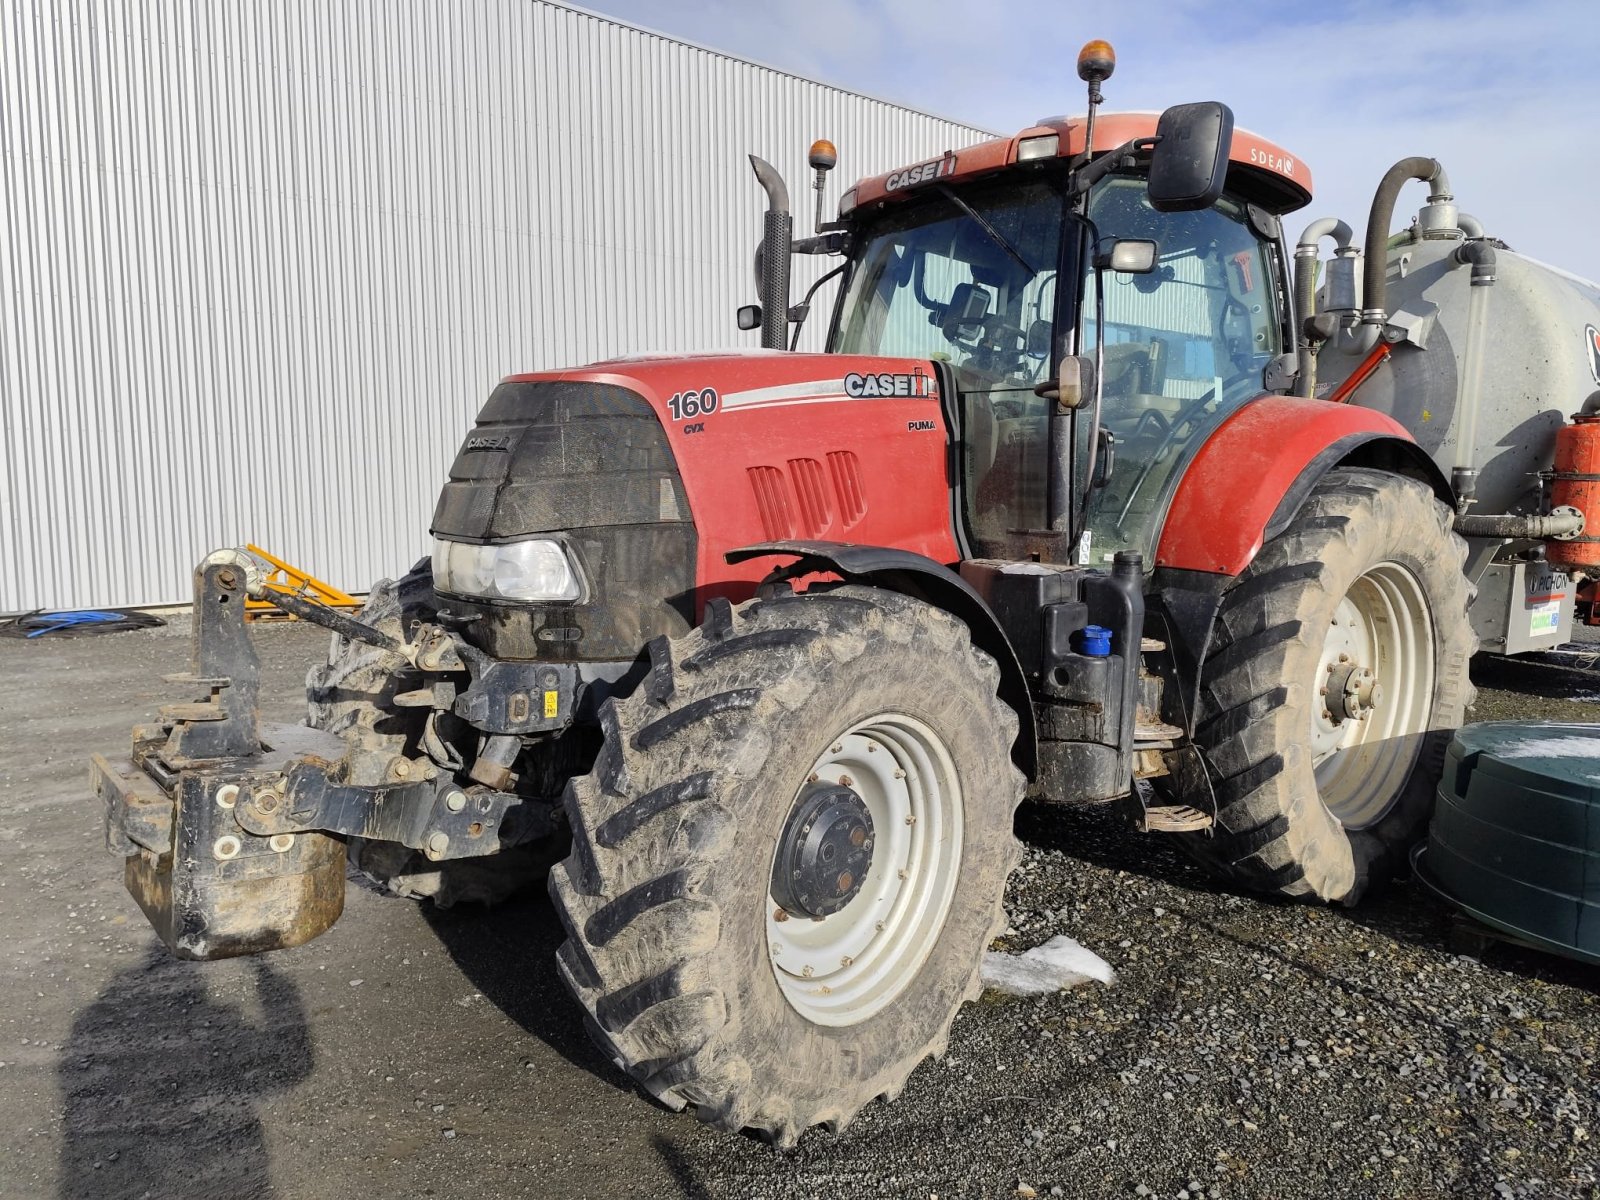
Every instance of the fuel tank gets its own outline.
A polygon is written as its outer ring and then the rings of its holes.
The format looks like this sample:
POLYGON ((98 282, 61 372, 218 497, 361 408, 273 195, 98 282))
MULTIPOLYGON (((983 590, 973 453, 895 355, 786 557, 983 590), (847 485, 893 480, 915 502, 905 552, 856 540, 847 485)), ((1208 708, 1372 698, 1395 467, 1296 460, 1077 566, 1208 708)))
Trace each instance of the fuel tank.
POLYGON ((432 534, 457 541, 496 543, 556 532, 577 557, 588 588, 579 604, 505 604, 446 598, 471 640, 498 658, 632 660, 652 636, 679 634, 698 621, 707 598, 747 599, 771 561, 727 564, 725 552, 759 542, 799 539, 865 543, 908 550, 947 564, 959 559, 953 532, 945 392, 936 364, 929 361, 763 351, 618 359, 577 369, 509 376, 496 388, 460 447, 435 511, 432 534))

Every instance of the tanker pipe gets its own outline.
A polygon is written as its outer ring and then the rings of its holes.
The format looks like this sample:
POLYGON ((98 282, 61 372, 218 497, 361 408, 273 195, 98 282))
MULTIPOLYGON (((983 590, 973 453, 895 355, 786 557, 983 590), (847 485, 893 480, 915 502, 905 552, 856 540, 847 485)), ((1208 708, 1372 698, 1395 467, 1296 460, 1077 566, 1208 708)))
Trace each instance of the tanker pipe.
POLYGON ((1404 184, 1413 179, 1430 183, 1429 203, 1451 202, 1453 198, 1447 176, 1441 164, 1436 159, 1414 156, 1400 160, 1385 173, 1374 196, 1365 236, 1365 256, 1366 266, 1362 321, 1381 330, 1388 318, 1386 293, 1387 247, 1390 227, 1398 194, 1404 184))
POLYGON ((1295 308, 1298 336, 1297 345, 1298 373, 1295 395, 1310 397, 1315 389, 1316 349, 1306 325, 1315 314, 1316 270, 1320 240, 1332 236, 1339 251, 1350 251, 1353 241, 1353 232, 1348 224, 1336 218, 1319 218, 1306 227, 1295 249, 1295 308))
POLYGON ((771 164, 751 154, 749 160, 759 182, 768 196, 768 209, 764 221, 759 278, 759 289, 762 312, 761 344, 764 349, 787 349, 790 267, 791 263, 792 227, 788 190, 779 172, 771 164))
POLYGON ((1570 507, 1544 515, 1461 515, 1456 518, 1454 527, 1456 532, 1465 537, 1513 539, 1564 539, 1582 535, 1586 527, 1585 514, 1570 507))
POLYGON ((1451 482, 1462 512, 1476 499, 1477 468, 1476 464, 1477 430, 1488 329, 1489 294, 1496 281, 1496 252, 1486 240, 1464 242, 1452 256, 1457 263, 1471 265, 1471 278, 1463 364, 1457 406, 1459 421, 1456 437, 1456 459, 1451 482))
POLYGON ((1458 226, 1466 239, 1480 239, 1485 236, 1483 227, 1480 221, 1470 214, 1460 213, 1458 217, 1458 226))

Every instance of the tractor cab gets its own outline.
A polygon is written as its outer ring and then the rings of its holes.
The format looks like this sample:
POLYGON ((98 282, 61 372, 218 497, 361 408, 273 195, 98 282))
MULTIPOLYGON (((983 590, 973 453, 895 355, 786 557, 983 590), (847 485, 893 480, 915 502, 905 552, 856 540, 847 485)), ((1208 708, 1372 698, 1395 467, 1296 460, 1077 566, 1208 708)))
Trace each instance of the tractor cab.
POLYGON ((847 265, 829 341, 832 352, 928 359, 946 365, 957 400, 961 524, 975 556, 1020 558, 1027 531, 1069 530, 1077 562, 1108 563, 1119 550, 1135 550, 1153 563, 1156 537, 1186 462, 1229 415, 1263 391, 1286 390, 1292 378, 1284 355, 1293 349, 1289 277, 1277 217, 1309 201, 1309 179, 1293 157, 1243 130, 1232 133, 1223 188, 1202 204, 1178 204, 1151 194, 1158 124, 1155 115, 1128 114, 1089 121, 1062 118, 924 165, 861 181, 845 197, 847 265), (1094 368, 1080 407, 1060 414, 1071 429, 1052 444, 1052 410, 1060 406, 1057 371, 1067 357, 1094 368), (1062 472, 1067 512, 1051 511, 1051 472, 1062 472))

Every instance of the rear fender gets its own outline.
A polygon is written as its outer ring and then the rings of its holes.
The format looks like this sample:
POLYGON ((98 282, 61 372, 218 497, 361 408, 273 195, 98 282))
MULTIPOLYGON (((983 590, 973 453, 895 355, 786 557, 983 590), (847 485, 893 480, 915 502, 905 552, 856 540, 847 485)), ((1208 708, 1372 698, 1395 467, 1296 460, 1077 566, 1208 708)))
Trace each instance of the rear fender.
POLYGON ((1178 487, 1158 544, 1155 571, 1150 588, 1155 610, 1162 613, 1185 703, 1186 724, 1191 734, 1199 701, 1201 671, 1224 592, 1267 542, 1287 530, 1317 483, 1336 466, 1359 466, 1388 471, 1426 483, 1444 503, 1454 506, 1454 492, 1436 464, 1397 421, 1373 410, 1305 398, 1265 395, 1241 408, 1215 431, 1193 459, 1178 487))
POLYGON ((1155 566, 1236 576, 1248 566, 1265 541, 1288 526, 1316 483, 1327 471, 1342 465, 1373 466, 1420 478, 1448 503, 1453 499, 1450 488, 1433 462, 1402 425, 1378 411, 1306 398, 1264 395, 1240 408, 1216 429, 1191 461, 1177 489, 1157 546, 1155 566))
POLYGON ((730 564, 772 556, 792 557, 795 561, 782 568, 782 577, 789 578, 820 572, 834 574, 848 581, 878 587, 915 598, 949 613, 967 625, 974 645, 994 659, 1002 672, 998 695, 1018 714, 1018 735, 1010 751, 1014 762, 1031 781, 1037 777, 1037 732, 1030 695, 1022 668, 994 613, 976 591, 947 566, 914 552, 875 546, 819 541, 764 542, 727 552, 726 557, 730 564))

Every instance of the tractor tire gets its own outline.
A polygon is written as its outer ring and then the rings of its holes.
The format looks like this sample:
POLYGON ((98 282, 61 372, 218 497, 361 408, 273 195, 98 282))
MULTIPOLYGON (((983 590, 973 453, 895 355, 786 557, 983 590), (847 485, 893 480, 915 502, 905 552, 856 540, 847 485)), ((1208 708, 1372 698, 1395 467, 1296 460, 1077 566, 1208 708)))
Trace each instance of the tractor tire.
POLYGON ((1375 470, 1338 467, 1317 484, 1288 529, 1268 542, 1225 594, 1204 664, 1195 739, 1204 776, 1190 753, 1173 754, 1174 780, 1194 807, 1216 810, 1214 828, 1178 835, 1196 858, 1230 881, 1265 892, 1350 905, 1403 869, 1406 853, 1426 825, 1447 742, 1472 699, 1467 664, 1477 645, 1466 611, 1474 591, 1463 573, 1466 545, 1452 530, 1452 513, 1424 483, 1375 470))
MULTIPOLYGON (((396 693, 407 687, 394 670, 395 655, 376 646, 333 633, 326 663, 311 668, 307 675, 308 725, 340 736, 381 763, 383 755, 401 754, 413 749, 422 732, 426 710, 404 709, 392 703, 396 693)), ((436 606, 430 562, 422 560, 399 581, 383 579, 373 587, 356 619, 403 641, 412 622, 433 620, 436 606)), ((375 782, 379 779, 357 778, 357 782, 375 782)))
POLYGON ((1002 891, 1021 852, 1011 830, 1026 782, 1009 757, 1018 718, 996 695, 1000 671, 953 616, 919 601, 869 587, 844 587, 730 605, 712 600, 704 626, 680 638, 650 643, 651 669, 634 693, 602 708, 605 741, 592 773, 569 784, 566 796, 573 854, 551 872, 550 891, 568 933, 557 962, 602 1050, 669 1108, 694 1105, 700 1118, 728 1132, 750 1127, 785 1148, 814 1123, 840 1130, 874 1097, 893 1098, 922 1059, 943 1054, 960 1003, 978 996, 981 954, 1003 926, 1002 891))
MULTIPOLYGON (((332 634, 327 663, 312 668, 307 675, 308 725, 337 734, 359 750, 353 767, 356 782, 379 783, 387 758, 400 753, 415 755, 428 710, 401 707, 393 703, 394 694, 411 686, 394 672, 392 654, 369 644, 332 634)), ((348 852, 350 862, 367 881, 388 892, 413 900, 429 900, 442 909, 461 902, 499 903, 543 879, 553 857, 546 845, 520 845, 490 856, 433 863, 419 852, 401 844, 351 837, 348 852)), ((362 622, 404 640, 413 622, 433 620, 437 610, 430 561, 423 559, 398 581, 384 580, 375 585, 357 616, 362 622)))

